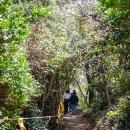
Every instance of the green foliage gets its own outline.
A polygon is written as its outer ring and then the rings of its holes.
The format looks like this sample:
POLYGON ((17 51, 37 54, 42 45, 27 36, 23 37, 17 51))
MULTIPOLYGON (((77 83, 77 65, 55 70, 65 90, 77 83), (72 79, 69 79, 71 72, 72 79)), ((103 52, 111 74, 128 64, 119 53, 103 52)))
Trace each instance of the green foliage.
MULTIPOLYGON (((0 109, 3 113, 2 117, 6 116, 13 117, 18 117, 20 110, 21 110, 31 94, 34 93, 34 96, 39 95, 44 91, 42 103, 46 102, 47 106, 45 106, 45 114, 51 113, 55 114, 57 112, 57 108, 60 98, 60 97, 73 81, 74 77, 78 77, 81 78, 81 75, 75 76, 76 72, 83 68, 83 72, 85 70, 85 74, 87 83, 81 85, 82 90, 84 91, 85 99, 80 102, 82 106, 86 106, 85 102, 89 104, 88 106, 96 110, 102 110, 109 107, 109 106, 120 98, 129 93, 130 87, 129 75, 130 69, 130 61, 129 50, 130 52, 129 41, 130 37, 129 33, 130 27, 130 13, 129 8, 130 4, 130 0, 99 0, 99 6, 98 4, 99 12, 96 14, 90 14, 86 5, 86 1, 81 2, 73 7, 72 4, 75 1, 61 0, 28 1, 24 0, 20 1, 14 0, 3 0, 0 4, 0 60, 0 103, 1 101, 0 109), (27 40, 30 35, 30 40, 26 46, 25 43, 27 40), (48 105, 53 100, 54 102, 50 104, 53 105, 53 109, 48 105), (26 50, 27 48, 29 56, 27 57, 26 50), (32 74, 36 81, 33 82, 32 74), (50 6, 53 2, 53 8, 50 6), (85 62, 85 68, 83 66, 85 62), (28 69, 30 65, 31 69, 28 69), (27 62, 27 59, 30 63, 27 62)), ((122 116, 128 128, 129 114, 129 100, 125 101, 120 100, 118 103, 120 107, 116 106, 114 111, 110 111, 109 115, 115 118, 117 116, 122 116)), ((27 121, 26 124, 29 129, 41 129, 43 120, 27 121), (34 124, 32 128, 30 124, 34 124)), ((33 117, 38 115, 37 110, 39 110, 37 104, 29 104, 29 112, 33 117)), ((5 124, 2 129, 7 129, 5 124)), ((117 123, 119 129, 121 123, 117 123)), ((43 111, 41 111, 42 115, 43 111)))
POLYGON ((106 126, 104 129, 112 128, 120 130, 121 129, 129 129, 130 127, 128 124, 129 120, 128 115, 129 112, 128 105, 129 100, 127 100, 126 95, 129 95, 130 88, 129 85, 130 85, 129 78, 129 69, 128 65, 130 65, 129 54, 129 45, 128 47, 129 42, 128 40, 130 36, 128 32, 129 25, 130 23, 128 19, 129 19, 130 14, 129 9, 130 1, 126 0, 121 0, 123 1, 117 0, 99 0, 99 16, 102 23, 101 27, 99 24, 100 30, 101 28, 98 39, 95 37, 96 42, 93 44, 98 47, 102 53, 101 54, 106 58, 105 62, 107 67, 105 75, 105 80, 103 78, 103 82, 105 81, 106 84, 108 89, 108 95, 111 101, 111 103, 115 103, 117 104, 113 106, 115 107, 110 109, 113 109, 108 112, 110 114, 106 120, 104 121, 106 122, 110 122, 109 127, 106 126), (101 35, 102 36, 103 36, 102 40, 99 40, 101 35), (110 126, 112 125, 111 121, 114 121, 113 126, 110 126), (117 99, 120 98, 120 100, 117 99), (111 117, 111 119, 108 118, 111 117))
MULTIPOLYGON (((29 64, 27 60, 26 50, 24 49, 23 48, 29 34, 29 27, 28 27, 35 19, 39 20, 39 17, 43 17, 49 13, 50 8, 39 5, 34 2, 18 2, 11 0, 2 0, 0 4, 0 90, 1 88, 0 95, 0 110, 3 112, 2 117, 8 116, 10 118, 15 118, 19 116, 19 113, 27 101, 30 95, 32 95, 34 91, 35 93, 35 88, 33 88, 32 81, 33 81, 32 76, 30 73, 29 64)), ((2 129, 6 129, 6 125, 4 125, 2 129)))
MULTIPOLYGON (((41 130, 45 129, 46 130, 47 129, 47 125, 48 125, 46 121, 47 120, 41 119, 32 119, 28 120, 25 120, 25 124, 24 122, 26 129, 31 130, 41 130)), ((42 115, 40 110, 37 105, 36 102, 28 102, 26 107, 23 111, 23 115, 27 117, 41 117, 41 115, 42 115)))
POLYGON ((1 130, 9 130, 7 129, 12 130, 15 128, 11 127, 11 125, 7 123, 6 123, 0 127, 1 130))

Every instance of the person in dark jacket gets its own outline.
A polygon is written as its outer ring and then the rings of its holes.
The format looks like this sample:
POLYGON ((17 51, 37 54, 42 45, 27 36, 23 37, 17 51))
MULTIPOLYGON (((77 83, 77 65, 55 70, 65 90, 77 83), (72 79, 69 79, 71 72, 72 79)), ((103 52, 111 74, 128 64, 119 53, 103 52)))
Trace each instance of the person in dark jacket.
POLYGON ((69 90, 65 90, 67 91, 65 92, 63 97, 64 99, 64 114, 67 114, 68 110, 68 106, 70 99, 71 95, 69 90))
POLYGON ((78 105, 78 99, 79 101, 77 94, 76 95, 76 90, 73 90, 73 93, 71 94, 70 101, 70 114, 75 114, 77 105, 78 105))

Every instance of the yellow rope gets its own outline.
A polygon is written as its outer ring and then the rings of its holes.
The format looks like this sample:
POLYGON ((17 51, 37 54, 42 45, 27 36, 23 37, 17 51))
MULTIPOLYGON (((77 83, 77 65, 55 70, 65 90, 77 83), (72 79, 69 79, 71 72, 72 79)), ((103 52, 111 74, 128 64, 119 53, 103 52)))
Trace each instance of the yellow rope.
POLYGON ((58 123, 62 113, 64 112, 64 106, 62 101, 60 101, 58 112, 58 118, 56 120, 57 125, 58 123))
POLYGON ((18 125, 19 123, 20 130, 26 130, 25 125, 24 127, 23 119, 21 118, 18 119, 18 125))
POLYGON ((25 118, 11 119, 7 118, 4 120, 18 120, 18 124, 20 128, 20 130, 26 130, 26 128, 25 128, 23 120, 30 119, 36 119, 41 118, 50 119, 52 117, 57 117, 56 121, 57 125, 61 116, 64 111, 64 106, 62 101, 61 100, 59 106, 58 110, 58 114, 54 116, 50 116, 36 117, 25 118))

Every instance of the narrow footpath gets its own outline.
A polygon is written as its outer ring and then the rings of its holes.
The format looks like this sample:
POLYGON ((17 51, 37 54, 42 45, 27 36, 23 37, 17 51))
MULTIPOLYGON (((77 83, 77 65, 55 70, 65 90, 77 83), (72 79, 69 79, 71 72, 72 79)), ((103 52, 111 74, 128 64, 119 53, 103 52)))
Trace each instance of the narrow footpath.
POLYGON ((85 114, 82 110, 83 109, 78 109, 76 114, 74 115, 70 115, 68 114, 62 117, 60 123, 60 130, 92 130, 95 125, 94 120, 91 119, 89 115, 85 114))

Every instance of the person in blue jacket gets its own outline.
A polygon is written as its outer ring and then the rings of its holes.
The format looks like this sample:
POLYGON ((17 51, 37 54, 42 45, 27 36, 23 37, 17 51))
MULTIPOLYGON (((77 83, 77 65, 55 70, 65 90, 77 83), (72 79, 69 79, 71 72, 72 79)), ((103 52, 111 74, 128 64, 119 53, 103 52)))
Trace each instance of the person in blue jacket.
POLYGON ((78 106, 78 99, 79 101, 77 94, 76 95, 76 90, 73 90, 73 93, 71 93, 70 102, 69 101, 70 107, 70 114, 75 114, 77 106, 78 106))

